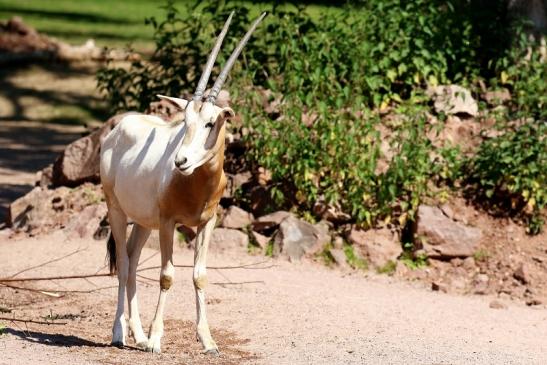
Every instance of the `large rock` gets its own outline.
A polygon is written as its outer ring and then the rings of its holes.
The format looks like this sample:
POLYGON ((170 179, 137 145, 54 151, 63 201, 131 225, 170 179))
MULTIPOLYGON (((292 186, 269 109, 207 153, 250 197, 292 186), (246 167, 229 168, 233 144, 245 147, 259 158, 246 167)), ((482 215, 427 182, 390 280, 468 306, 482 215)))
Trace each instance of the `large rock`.
POLYGON ((87 206, 81 211, 75 214, 73 214, 68 224, 66 225, 65 230, 69 238, 75 237, 79 238, 92 237, 96 231, 104 217, 107 215, 107 208, 105 202, 100 203, 87 206))
POLYGON ((66 187, 60 187, 56 189, 45 189, 37 187, 27 194, 10 204, 8 215, 8 225, 14 229, 26 232, 32 235, 49 232, 54 229, 67 228, 67 233, 76 232, 80 236, 91 236, 106 213, 106 208, 102 200, 101 187, 91 184, 85 184, 75 189, 70 189, 66 187))
POLYGON ((123 117, 132 113, 123 113, 115 116, 111 118, 99 129, 86 136, 79 139, 68 145, 55 162, 53 166, 52 180, 53 186, 67 186, 72 187, 77 186, 85 182, 90 182, 97 183, 100 179, 99 173, 100 159, 100 147, 101 141, 117 124, 123 117))
POLYGON ((379 268, 383 267, 391 261, 396 262, 398 257, 402 254, 402 247, 398 235, 386 228, 378 229, 363 230, 355 228, 352 228, 347 235, 347 239, 356 247, 357 251, 367 258, 368 262, 375 268, 379 268))
POLYGON ((242 209, 234 205, 229 207, 225 214, 221 225, 225 228, 232 228, 237 229, 244 228, 250 225, 253 220, 253 216, 249 213, 242 209))
POLYGON ((422 241, 424 250, 428 257, 446 259, 457 257, 465 257, 472 256, 477 250, 482 234, 481 230, 477 228, 468 226, 453 220, 445 216, 440 208, 424 205, 420 205, 418 212, 417 235, 422 241))
POLYGON ((213 232, 210 243, 211 250, 215 252, 232 251, 239 253, 246 253, 248 248, 249 240, 248 236, 244 233, 238 230, 225 228, 216 228, 213 232))
POLYGON ((446 114, 462 114, 474 117, 478 115, 478 104, 471 95, 470 91, 458 85, 441 85, 429 89, 428 92, 434 101, 434 107, 437 113, 442 112, 446 114))
POLYGON ((257 219, 252 223, 252 227, 254 231, 261 232, 269 232, 273 230, 279 226, 283 220, 293 215, 289 212, 285 211, 278 211, 273 213, 262 216, 257 219))
POLYGON ((311 256, 321 251, 330 240, 327 227, 325 231, 325 225, 321 224, 315 226, 307 222, 300 220, 290 214, 288 217, 281 221, 278 231, 274 238, 274 255, 280 255, 287 258, 292 262, 299 261, 305 255, 311 256))

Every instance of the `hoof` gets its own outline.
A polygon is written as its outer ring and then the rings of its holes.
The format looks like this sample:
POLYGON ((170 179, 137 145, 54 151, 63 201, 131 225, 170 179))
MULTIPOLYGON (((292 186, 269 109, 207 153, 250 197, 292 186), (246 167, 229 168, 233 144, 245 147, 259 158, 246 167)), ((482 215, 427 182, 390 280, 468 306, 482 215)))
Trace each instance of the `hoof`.
POLYGON ((142 341, 137 343, 136 342, 136 347, 142 350, 146 350, 147 348, 147 341, 142 341))
POLYGON ((220 353, 218 349, 214 348, 213 349, 209 349, 204 351, 203 353, 206 355, 215 357, 219 357, 220 355, 220 353))
POLYGON ((113 341, 112 343, 111 341, 111 346, 117 347, 119 348, 123 348, 125 346, 123 342, 119 341, 113 341))
POLYGON ((148 343, 146 346, 145 350, 146 352, 157 353, 157 354, 161 353, 161 349, 159 345, 156 346, 156 345, 148 343))

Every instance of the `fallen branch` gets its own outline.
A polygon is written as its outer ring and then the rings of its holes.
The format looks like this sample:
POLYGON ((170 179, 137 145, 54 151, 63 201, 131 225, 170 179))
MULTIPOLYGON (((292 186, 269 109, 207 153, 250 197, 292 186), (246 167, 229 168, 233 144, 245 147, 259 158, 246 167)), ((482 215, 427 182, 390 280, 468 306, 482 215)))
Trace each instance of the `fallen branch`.
POLYGON ((29 320, 13 318, 4 317, 0 317, 0 320, 16 322, 22 322, 26 324, 29 323, 39 324, 52 325, 65 325, 68 323, 66 322, 53 322, 41 321, 29 320))
POLYGON ((41 293, 49 296, 60 297, 57 293, 90 293, 106 289, 117 288, 117 285, 104 287, 100 287, 88 290, 61 290, 39 289, 11 285, 3 283, 0 283, 0 285, 6 287, 17 290, 23 290, 41 293))
MULTIPOLYGON (((16 278, 11 277, 5 278, 0 278, 0 283, 16 282, 37 281, 60 280, 79 279, 83 279, 97 277, 109 277, 114 275, 107 273, 97 273, 95 274, 71 275, 62 276, 44 277, 38 277, 16 278)), ((267 269, 275 266, 276 265, 271 265, 263 267, 253 267, 267 262, 268 261, 263 261, 261 262, 241 265, 235 266, 217 266, 219 267, 212 266, 206 267, 209 269, 223 270, 234 269, 243 269, 254 270, 267 269)), ((156 269, 160 269, 160 266, 152 266, 139 269, 136 271, 139 272, 146 271, 156 269)), ((177 268, 193 268, 193 265, 173 265, 177 268)))
POLYGON ((265 282, 263 281, 245 281, 243 282, 214 282, 210 284, 215 285, 223 286, 230 285, 256 284, 265 284, 265 282))
POLYGON ((9 278, 13 278, 25 272, 38 268, 42 267, 48 264, 62 260, 78 253, 82 251, 84 251, 84 249, 79 249, 75 251, 61 257, 56 258, 45 262, 22 270, 10 276, 9 278))

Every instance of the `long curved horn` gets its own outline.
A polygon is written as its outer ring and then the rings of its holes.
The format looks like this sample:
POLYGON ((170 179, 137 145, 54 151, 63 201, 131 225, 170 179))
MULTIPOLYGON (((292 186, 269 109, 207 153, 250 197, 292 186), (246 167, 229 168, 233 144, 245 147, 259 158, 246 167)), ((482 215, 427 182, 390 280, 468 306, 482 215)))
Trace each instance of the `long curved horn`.
POLYGON ((196 101, 201 100, 206 87, 213 67, 217 57, 224 38, 228 30, 231 21, 235 11, 232 11, 225 23, 223 28, 221 32, 217 38, 215 45, 210 54, 208 58, 207 62, 197 86, 192 99, 196 101))
POLYGON ((251 27, 239 43, 232 53, 230 57, 217 78, 211 91, 207 99, 208 102, 214 103, 231 69, 239 55, 258 25, 266 15, 268 13, 264 12, 259 18, 254 21, 251 27))

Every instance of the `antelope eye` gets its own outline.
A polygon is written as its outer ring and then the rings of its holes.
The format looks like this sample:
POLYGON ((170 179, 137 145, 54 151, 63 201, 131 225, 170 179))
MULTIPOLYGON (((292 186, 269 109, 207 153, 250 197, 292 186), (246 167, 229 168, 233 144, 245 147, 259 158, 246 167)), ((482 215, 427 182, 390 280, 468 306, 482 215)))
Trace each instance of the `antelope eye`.
POLYGON ((211 122, 207 122, 209 123, 206 123, 205 127, 207 128, 211 128, 215 125, 211 122))

